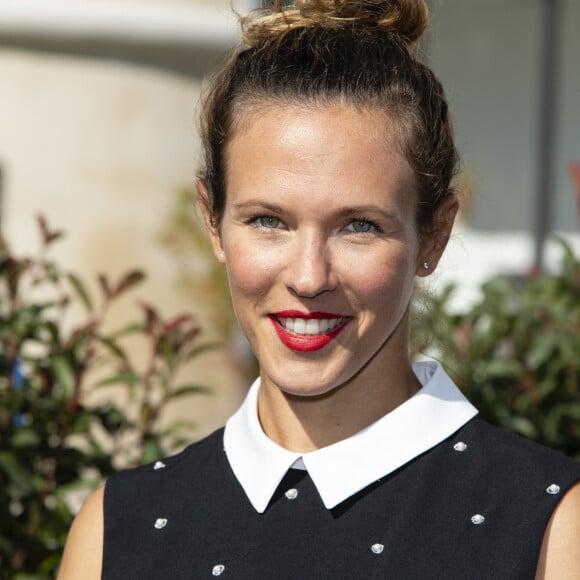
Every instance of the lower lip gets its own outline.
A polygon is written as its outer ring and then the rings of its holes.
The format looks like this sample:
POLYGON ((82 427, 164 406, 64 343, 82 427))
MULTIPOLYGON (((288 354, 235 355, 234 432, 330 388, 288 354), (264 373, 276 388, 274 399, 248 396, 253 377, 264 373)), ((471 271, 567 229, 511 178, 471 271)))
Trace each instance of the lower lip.
POLYGON ((273 316, 271 319, 275 329, 282 343, 291 350, 298 352, 311 352, 319 350, 323 348, 331 342, 346 326, 350 320, 349 318, 336 328, 324 334, 314 336, 302 335, 297 335, 290 332, 283 327, 273 316))

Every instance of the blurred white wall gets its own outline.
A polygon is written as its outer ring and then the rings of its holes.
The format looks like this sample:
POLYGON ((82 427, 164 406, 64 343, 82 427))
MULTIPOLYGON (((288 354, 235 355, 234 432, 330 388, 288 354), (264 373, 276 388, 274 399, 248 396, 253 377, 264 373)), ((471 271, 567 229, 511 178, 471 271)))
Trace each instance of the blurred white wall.
MULTIPOLYGON (((132 267, 143 267, 148 273, 148 281, 124 300, 124 307, 113 310, 117 324, 139 314, 133 304, 138 298, 157 304, 167 316, 185 311, 198 315, 204 331, 202 340, 216 338, 207 320, 205 304, 181 292, 176 285, 179 273, 170 253, 159 245, 158 236, 170 213, 177 192, 193 183, 199 150, 195 116, 201 79, 103 56, 86 57, 0 46, 0 165, 3 175, 2 228, 16 253, 34 252, 39 246, 35 217, 41 211, 53 227, 66 230, 66 239, 53 247, 61 264, 93 279, 97 272, 107 272, 113 279, 132 267)), ((195 381, 213 387, 215 395, 195 397, 179 411, 198 423, 200 435, 222 424, 239 402, 243 390, 223 351, 201 357, 191 372, 195 381)), ((222 39, 231 38, 232 20, 223 19, 226 1, 218 14, 217 2, 206 2, 202 11, 196 2, 176 2, 181 18, 189 10, 194 32, 202 25, 217 30, 222 22, 222 39), (197 20, 198 15, 214 14, 212 22, 197 20)), ((149 10, 169 8, 164 2, 143 1, 149 10)), ((106 3, 82 0, 94 8, 106 3)), ((37 12, 34 16, 35 26, 42 20, 37 12)), ((137 0, 131 1, 134 10, 140 9, 137 0)), ((223 50, 225 39, 215 49, 223 50)))

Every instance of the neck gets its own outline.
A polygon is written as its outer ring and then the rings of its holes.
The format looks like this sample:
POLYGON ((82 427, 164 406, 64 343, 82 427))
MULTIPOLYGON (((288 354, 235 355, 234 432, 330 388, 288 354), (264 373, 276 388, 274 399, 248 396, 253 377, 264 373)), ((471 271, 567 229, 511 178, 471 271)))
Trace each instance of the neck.
POLYGON ((390 367, 389 372, 371 376, 364 369, 356 377, 324 394, 315 396, 298 396, 286 393, 263 378, 258 403, 259 416, 264 431, 268 437, 281 446, 290 450, 304 453, 325 447, 349 437, 373 423, 403 403, 417 392, 420 387, 409 360, 406 356, 390 367))

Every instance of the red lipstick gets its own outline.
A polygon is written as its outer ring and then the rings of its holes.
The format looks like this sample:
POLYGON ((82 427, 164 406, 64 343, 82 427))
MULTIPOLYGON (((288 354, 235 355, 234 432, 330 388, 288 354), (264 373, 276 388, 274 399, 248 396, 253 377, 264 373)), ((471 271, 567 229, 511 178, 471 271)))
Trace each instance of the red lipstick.
POLYGON ((310 312, 306 313, 292 310, 278 312, 270 316, 275 329, 282 343, 290 349, 296 352, 311 352, 319 350, 323 348, 332 341, 332 339, 340 333, 352 319, 335 313, 319 312, 310 312), (338 326, 321 334, 314 335, 296 334, 285 328, 280 322, 280 318, 320 319, 339 320, 343 321, 338 326))

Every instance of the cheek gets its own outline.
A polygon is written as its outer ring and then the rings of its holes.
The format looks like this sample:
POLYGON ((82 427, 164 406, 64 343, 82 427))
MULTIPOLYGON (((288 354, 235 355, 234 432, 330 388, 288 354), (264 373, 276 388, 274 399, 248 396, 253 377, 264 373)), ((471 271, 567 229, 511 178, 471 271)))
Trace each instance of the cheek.
POLYGON ((265 293, 271 287, 274 277, 274 269, 271 262, 263 252, 257 251, 255 247, 245 247, 241 245, 226 250, 226 255, 234 256, 230 260, 226 261, 229 283, 232 294, 234 300, 259 296, 265 293))
POLYGON ((377 317, 385 313, 405 310, 410 299, 414 287, 415 269, 411 256, 407 252, 393 253, 388 257, 378 255, 374 261, 367 255, 367 259, 352 263, 348 271, 349 287, 358 289, 355 292, 361 301, 366 302, 369 308, 376 311, 377 317))

